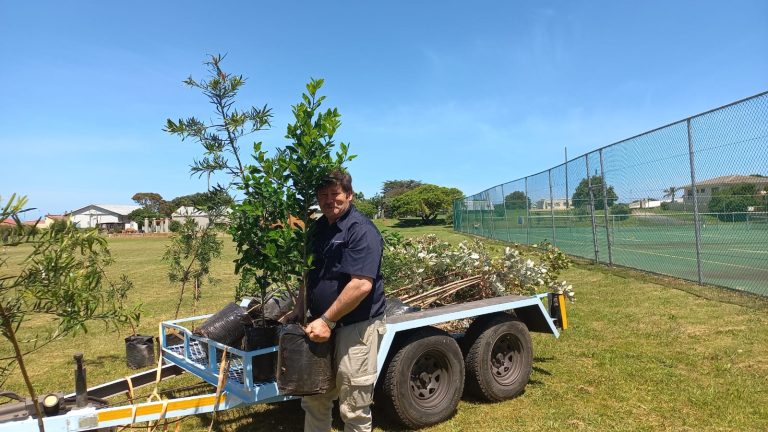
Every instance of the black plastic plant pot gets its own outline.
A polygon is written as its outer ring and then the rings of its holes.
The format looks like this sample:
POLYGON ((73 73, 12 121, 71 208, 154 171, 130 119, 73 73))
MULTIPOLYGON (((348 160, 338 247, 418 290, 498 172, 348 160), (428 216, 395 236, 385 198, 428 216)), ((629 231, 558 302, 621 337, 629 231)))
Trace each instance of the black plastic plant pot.
POLYGON ((194 334, 199 335, 228 346, 239 346, 244 334, 243 323, 250 320, 244 308, 234 303, 230 303, 213 315, 194 330, 194 334))
POLYGON ((303 396, 326 393, 334 383, 335 376, 332 365, 333 347, 332 342, 317 343, 309 340, 301 326, 297 324, 289 324, 281 328, 279 341, 277 377, 278 388, 282 395, 303 396))
POLYGON ((138 369, 153 365, 155 364, 154 349, 154 340, 153 336, 137 335, 125 337, 127 367, 138 369))
MULTIPOLYGON (((260 349, 272 347, 278 344, 278 336, 279 324, 268 322, 266 326, 254 325, 245 325, 244 330, 245 336, 243 337, 242 348, 243 351, 255 351, 260 349)), ((252 360, 253 378, 255 383, 276 381, 277 352, 254 356, 252 360)))

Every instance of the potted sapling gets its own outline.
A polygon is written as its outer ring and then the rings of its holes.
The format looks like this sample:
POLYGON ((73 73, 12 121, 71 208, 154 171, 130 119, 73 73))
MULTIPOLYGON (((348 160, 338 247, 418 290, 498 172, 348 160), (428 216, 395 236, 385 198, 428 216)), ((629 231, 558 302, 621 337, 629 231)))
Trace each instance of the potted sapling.
POLYGON ((120 314, 126 317, 127 322, 131 330, 131 335, 124 337, 126 358, 126 363, 129 368, 138 369, 156 364, 154 354, 155 349, 153 336, 149 335, 142 335, 138 333, 138 329, 141 318, 141 304, 135 306, 131 309, 126 308, 126 303, 128 294, 133 287, 133 283, 123 274, 118 283, 110 286, 107 297, 116 307, 120 314))

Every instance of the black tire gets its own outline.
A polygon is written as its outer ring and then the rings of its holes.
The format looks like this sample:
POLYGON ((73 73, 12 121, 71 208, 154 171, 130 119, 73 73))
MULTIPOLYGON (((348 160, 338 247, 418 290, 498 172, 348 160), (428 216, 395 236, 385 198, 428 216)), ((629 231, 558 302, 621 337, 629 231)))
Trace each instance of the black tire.
POLYGON ((469 396, 488 401, 499 401, 512 398, 522 393, 529 380, 532 368, 533 354, 531 337, 526 325, 513 316, 506 314, 496 314, 470 327, 465 337, 466 392, 469 396))
POLYGON ((464 381, 464 366, 462 353, 456 341, 445 332, 431 327, 426 327, 415 331, 404 339, 396 352, 384 368, 384 380, 378 400, 406 427, 416 429, 435 424, 447 419, 454 413, 463 391, 464 381))

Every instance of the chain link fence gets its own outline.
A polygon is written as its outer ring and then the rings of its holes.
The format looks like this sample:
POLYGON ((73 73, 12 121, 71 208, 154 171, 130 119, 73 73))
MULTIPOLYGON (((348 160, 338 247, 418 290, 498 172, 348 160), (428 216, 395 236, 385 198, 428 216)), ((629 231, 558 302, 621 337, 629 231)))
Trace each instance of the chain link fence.
POLYGON ((768 91, 604 147, 542 172, 493 187, 454 203, 454 229, 461 232, 520 244, 552 243, 567 253, 611 265, 619 265, 768 296, 768 91))

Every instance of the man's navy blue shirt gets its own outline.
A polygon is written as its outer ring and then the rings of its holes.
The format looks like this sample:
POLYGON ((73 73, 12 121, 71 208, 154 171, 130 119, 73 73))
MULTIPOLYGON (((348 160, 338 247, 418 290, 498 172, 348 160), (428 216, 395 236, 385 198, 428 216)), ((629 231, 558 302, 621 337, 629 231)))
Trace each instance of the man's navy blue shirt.
POLYGON ((339 320, 340 324, 349 324, 367 320, 382 314, 385 307, 385 300, 381 270, 381 263, 383 252, 383 241, 380 233, 371 221, 350 205, 349 210, 332 224, 328 224, 328 219, 324 215, 316 223, 313 251, 314 255, 313 267, 308 276, 308 302, 311 315, 318 318, 330 307, 351 279, 351 275, 365 276, 373 279, 372 290, 357 307, 339 320))

